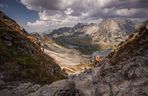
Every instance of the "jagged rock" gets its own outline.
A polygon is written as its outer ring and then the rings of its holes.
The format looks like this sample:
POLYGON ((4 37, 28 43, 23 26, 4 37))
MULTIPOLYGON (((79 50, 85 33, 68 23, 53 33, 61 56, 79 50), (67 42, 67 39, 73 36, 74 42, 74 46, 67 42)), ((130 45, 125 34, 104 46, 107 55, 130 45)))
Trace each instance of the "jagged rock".
POLYGON ((6 86, 1 90, 0 91, 0 96, 25 96, 30 93, 34 92, 40 88, 41 88, 41 86, 37 84, 33 84, 29 82, 27 83, 16 82, 11 82, 9 85, 9 83, 4 85, 6 86))
POLYGON ((5 84, 1 79, 0 81, 0 86, 5 84))
MULTIPOLYGON (((32 83, 26 81, 26 83, 20 81, 16 82, 10 81, 12 82, 5 82, 4 80, 4 84, 2 88, 0 88, 0 96, 147 96, 148 94, 148 31, 147 27, 148 25, 148 21, 144 26, 140 28, 137 32, 130 36, 126 41, 119 44, 117 48, 108 56, 108 60, 101 61, 99 65, 101 64, 101 66, 96 65, 98 66, 96 68, 90 69, 86 71, 85 72, 75 76, 71 76, 71 78, 64 80, 55 82, 49 85, 47 84, 43 86, 32 83)), ((47 65, 43 67, 52 79, 56 79, 59 77, 53 78, 55 76, 61 76, 59 69, 59 66, 55 65, 47 65), (53 68, 55 70, 50 70, 53 68), (48 70, 45 68, 46 66, 48 70)), ((12 64, 10 62, 6 62, 6 58, 4 58, 0 57, 1 58, 3 59, 3 62, 1 63, 0 68, 4 70, 4 66, 1 66, 3 63, 7 69, 11 68, 10 66, 7 67, 6 65, 12 64)), ((18 66, 13 66, 10 72, 21 72, 24 68, 24 66, 22 67, 23 69, 18 71, 13 69, 19 69, 18 66)), ((46 62, 42 61, 41 65, 49 61, 46 59, 41 59, 43 60, 47 60, 46 62)), ((0 22, 1 26, 7 28, 4 24, 0 22)), ((8 70, 4 71, 0 70, 1 73, 1 71, 6 74, 8 70)), ((41 74, 34 74, 30 76, 38 75, 37 76, 41 74)), ((16 32, 13 30, 9 31, 7 30, 9 32, 16 32)), ((1 48, 1 45, 0 47, 3 51, 4 46, 1 48)), ((1 54, 5 56, 9 54, 1 54)), ((32 46, 34 49, 39 47, 35 47, 32 46)), ((0 34, 1 38, 2 37, 4 36, 0 34)), ((0 41, 4 40, 0 38, 0 41)), ((36 66, 34 66, 30 68, 34 68, 36 66)), ((6 46, 5 48, 8 50, 6 46)), ((19 64, 21 63, 23 62, 19 62, 19 64)), ((12 53, 15 54, 16 56, 16 53, 12 53)), ((42 77, 39 78, 42 79, 42 77)), ((39 51, 34 51, 37 52, 39 51)), ((34 71, 37 72, 39 71, 34 71)), ((22 73, 21 76, 23 75, 22 73)))
POLYGON ((82 96, 80 92, 75 88, 75 83, 73 81, 65 80, 61 80, 63 81, 59 81, 52 83, 54 84, 48 85, 46 85, 41 88, 34 93, 32 93, 26 96, 82 96))
POLYGON ((11 41, 12 39, 13 41, 13 37, 10 35, 5 34, 4 38, 7 40, 11 41))
POLYGON ((120 45, 117 48, 114 52, 109 55, 109 60, 102 61, 102 66, 97 67, 87 71, 77 76, 71 77, 70 80, 73 80, 75 83, 76 89, 77 89, 85 96, 147 96, 148 92, 148 66, 147 59, 148 61, 148 56, 147 41, 148 37, 147 32, 148 34, 148 30, 146 27, 142 27, 142 28, 135 33, 134 33, 133 37, 128 39, 120 45), (141 44, 138 43, 142 41, 146 41, 141 44))
POLYGON ((79 50, 83 53, 87 54, 91 54, 95 51, 99 49, 101 50, 105 50, 109 48, 114 48, 121 42, 128 38, 129 35, 133 33, 140 24, 139 22, 135 22, 130 20, 131 19, 118 18, 115 18, 111 19, 106 19, 101 22, 102 23, 96 24, 87 24, 79 23, 73 27, 67 28, 62 28, 55 30, 51 33, 50 32, 49 36, 54 38, 54 39, 57 43, 67 47, 69 48, 70 45, 74 46, 77 50, 79 50))
POLYGON ((73 81, 66 80, 62 80, 60 81, 54 82, 53 84, 49 85, 45 85, 41 87, 40 85, 31 83, 30 82, 26 83, 16 82, 12 82, 9 84, 5 85, 5 87, 1 90, 0 91, 0 96, 84 96, 86 95, 82 95, 82 93, 78 90, 76 89, 75 84, 73 81))
POLYGON ((10 47, 11 45, 12 47, 12 42, 10 41, 3 41, 6 45, 10 47))
POLYGON ((5 22, 5 24, 13 29, 13 30, 18 31, 22 34, 27 35, 28 33, 21 27, 13 20, 7 16, 1 11, 0 12, 0 21, 5 22))

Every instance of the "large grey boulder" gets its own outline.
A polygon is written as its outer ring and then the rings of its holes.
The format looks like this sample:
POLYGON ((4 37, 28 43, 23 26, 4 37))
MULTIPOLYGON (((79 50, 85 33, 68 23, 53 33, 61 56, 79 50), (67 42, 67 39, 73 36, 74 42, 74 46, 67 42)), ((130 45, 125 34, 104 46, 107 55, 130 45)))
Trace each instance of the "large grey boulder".
POLYGON ((75 88, 75 83, 72 81, 66 80, 63 80, 55 82, 50 85, 46 85, 41 88, 34 93, 32 93, 26 96, 82 96, 80 92, 75 88))

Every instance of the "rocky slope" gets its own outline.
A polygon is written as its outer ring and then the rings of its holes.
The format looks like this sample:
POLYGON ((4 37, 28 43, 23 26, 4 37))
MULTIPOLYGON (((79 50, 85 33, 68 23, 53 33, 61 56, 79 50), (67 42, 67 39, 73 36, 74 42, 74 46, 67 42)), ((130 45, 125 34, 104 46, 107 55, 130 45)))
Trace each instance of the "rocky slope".
MULTIPOLYGON (((69 79, 67 79, 60 81, 55 82, 49 85, 48 84, 43 86, 33 83, 21 81, 17 81, 5 82, 4 79, 0 80, 0 96, 147 96, 148 94, 148 62, 147 64, 148 58, 148 22, 147 22, 133 34, 128 37, 125 42, 120 43, 114 51, 107 56, 108 59, 105 59, 96 65, 96 68, 91 69, 87 70, 83 73, 78 75, 73 75, 69 76, 69 79)), ((31 46, 32 44, 30 40, 28 41, 27 37, 22 38, 22 34, 15 34, 17 31, 12 30, 11 28, 2 22, 0 24, 1 34, 0 36, 2 37, 0 40, 2 45, 0 46, 1 50, 2 50, 0 54, 2 54, 0 58, 2 58, 1 64, 9 65, 12 61, 9 57, 14 57, 19 53, 12 53, 12 55, 8 55, 7 52, 11 53, 12 52, 18 52, 14 51, 8 50, 8 48, 12 49, 14 45, 17 45, 17 41, 19 43, 22 39, 29 42, 30 42, 31 46), (12 45, 10 41, 4 33, 8 34, 8 33, 12 35, 7 35, 14 38, 16 38, 17 36, 17 40, 13 40, 13 41, 12 45), (6 59, 11 62, 6 61, 6 59), (21 39, 18 39, 20 37, 21 39)), ((13 66, 13 68, 9 66, 10 67, 4 67, 3 71, 4 73, 9 71, 4 70, 5 68, 8 69, 6 70, 11 69, 10 73, 13 73, 18 71, 16 70, 11 70, 13 69, 17 69, 21 68, 19 67, 15 68, 16 66, 13 66)), ((35 51, 34 57, 38 56, 39 52, 35 51)), ((19 54, 19 56, 24 57, 24 51, 21 51, 22 55, 19 54)), ((12 63, 15 65, 16 64, 20 65, 22 63, 14 63, 16 62, 12 63)), ((31 47, 37 48, 38 49, 36 45, 31 47)), ((21 61, 20 57, 16 57, 21 61)), ((19 47, 14 46, 14 49, 19 47)), ((1 69, 4 66, 0 66, 1 69)), ((1 78, 3 78, 3 75, 1 75, 1 78)), ((24 43, 18 44, 23 45, 24 43)), ((23 67, 26 69, 26 66, 23 67)), ((18 51, 19 52, 20 52, 19 48, 18 51)), ((45 68, 43 67, 41 66, 41 68, 45 68)), ((22 72, 22 68, 21 71, 18 72, 22 72)), ((28 48, 25 48, 26 49, 28 50, 28 48)), ((46 59, 41 59, 44 60, 46 59)), ((39 74, 38 77, 39 79, 39 74)))
POLYGON ((29 36, 24 29, 21 29, 17 23, 13 20, 11 19, 1 12, 0 13, 0 80, 3 80, 4 82, 13 81, 28 81, 40 83, 50 83, 57 80, 65 78, 65 77, 62 73, 61 69, 60 68, 55 62, 52 58, 42 52, 41 48, 35 43, 33 37, 29 36))
POLYGON ((112 19, 107 19, 103 21, 99 24, 99 30, 98 28, 97 32, 93 33, 93 41, 94 39, 95 43, 99 43, 100 46, 101 44, 101 49, 108 48, 115 48, 117 44, 118 45, 121 42, 128 38, 128 36, 132 34, 139 25, 141 23, 132 21, 130 19, 118 18, 114 18, 112 19))
POLYGON ((147 64, 148 56, 147 51, 148 53, 148 22, 147 22, 140 28, 124 42, 118 45, 117 49, 116 49, 108 56, 108 60, 103 60, 105 61, 99 62, 103 65, 92 70, 89 70, 74 79, 76 87, 76 89, 77 89, 84 94, 86 94, 83 96, 147 96, 148 94, 148 90, 147 86, 148 82, 148 76, 147 78, 148 72, 148 68, 147 64))
MULTIPOLYGON (((118 45, 118 48, 112 53, 108 56, 109 60, 104 60, 100 62, 101 66, 99 66, 93 69, 87 71, 79 75, 75 76, 70 76, 68 80, 64 80, 55 82, 50 85, 46 85, 37 89, 37 91, 30 91, 32 92, 28 91, 31 90, 33 86, 27 87, 28 88, 24 87, 28 84, 23 83, 20 85, 15 87, 10 90, 9 91, 10 94, 7 96, 16 96, 17 93, 19 93, 19 87, 23 90, 21 94, 21 96, 147 96, 148 94, 148 87, 147 89, 148 83, 148 68, 147 64, 148 56, 148 26, 148 22, 145 22, 147 23, 143 26, 132 35, 124 42, 118 45)), ((8 92, 8 85, 4 91, 4 89, 0 91, 0 93, 8 92)))
POLYGON ((44 48, 44 53, 48 55, 54 59, 56 63, 60 66, 62 70, 66 72, 68 74, 77 74, 84 71, 86 69, 88 69, 94 66, 89 62, 90 57, 89 59, 90 56, 82 54, 82 53, 77 50, 73 48, 74 49, 70 48, 67 48, 56 43, 53 39, 48 37, 46 34, 42 33, 31 33, 32 37, 33 36, 42 42, 42 44, 44 48))
POLYGON ((140 24, 139 22, 135 22, 130 20, 131 19, 118 18, 114 18, 112 19, 107 19, 103 21, 99 24, 91 23, 92 24, 87 24, 79 23, 73 27, 68 27, 61 28, 57 30, 55 30, 50 34, 49 35, 50 37, 54 37, 55 41, 57 41, 57 43, 67 47, 70 48, 72 48, 71 47, 79 50, 83 53, 87 54, 91 54, 95 51, 108 49, 109 48, 113 48, 121 42, 125 40, 131 34, 135 31, 135 30, 140 24))
POLYGON ((4 14, 2 13, 4 12, 0 11, 0 18, 1 22, 6 22, 4 23, 13 29, 13 30, 18 31, 22 31, 19 33, 24 34, 28 34, 25 30, 25 29, 21 27, 13 20, 4 14))
POLYGON ((128 19, 115 18, 113 19, 107 19, 98 25, 99 24, 92 23, 88 25, 88 24, 79 23, 73 27, 65 27, 55 30, 50 34, 47 37, 47 34, 43 33, 32 33, 31 35, 41 41, 45 49, 45 53, 55 59, 55 61, 59 64, 61 68, 69 74, 73 74, 78 73, 87 69, 91 68, 94 65, 89 61, 90 57, 94 57, 96 55, 101 55, 105 56, 110 53, 111 49, 117 45, 119 43, 125 40, 131 34, 132 34, 135 29, 137 25, 137 23, 132 21, 128 19), (100 50, 102 49, 107 49, 105 50, 100 50))

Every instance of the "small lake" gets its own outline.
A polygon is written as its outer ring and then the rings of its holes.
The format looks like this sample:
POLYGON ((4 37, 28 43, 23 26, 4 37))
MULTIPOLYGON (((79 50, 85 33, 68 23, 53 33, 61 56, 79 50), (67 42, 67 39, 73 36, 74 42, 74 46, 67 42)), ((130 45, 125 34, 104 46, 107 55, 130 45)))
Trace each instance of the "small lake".
POLYGON ((105 57, 113 50, 111 48, 103 51, 96 51, 92 53, 94 54, 90 55, 93 57, 98 55, 104 57, 105 57))

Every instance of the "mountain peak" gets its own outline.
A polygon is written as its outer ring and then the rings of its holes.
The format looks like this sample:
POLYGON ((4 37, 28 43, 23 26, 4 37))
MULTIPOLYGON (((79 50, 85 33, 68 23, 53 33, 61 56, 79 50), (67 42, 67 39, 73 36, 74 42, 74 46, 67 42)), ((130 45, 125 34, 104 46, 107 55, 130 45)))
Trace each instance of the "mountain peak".
POLYGON ((135 33, 130 35, 128 39, 124 42, 122 42, 117 46, 116 50, 113 51, 115 52, 113 52, 108 56, 111 60, 112 63, 118 62, 119 59, 121 63, 121 60, 122 62, 121 58, 125 58, 122 60, 128 59, 134 55, 146 54, 142 51, 146 51, 147 47, 146 49, 146 46, 145 46, 148 39, 147 36, 148 38, 148 20, 142 25, 140 25, 142 26, 137 29, 135 33), (142 48, 142 50, 139 49, 142 48), (127 54, 129 55, 126 55, 127 54))
POLYGON ((0 12, 0 21, 1 21, 14 30, 23 34, 28 34, 25 29, 19 26, 16 21, 10 18, 1 11, 0 12))
POLYGON ((82 23, 78 23, 73 27, 76 29, 81 28, 87 25, 88 24, 82 23))

